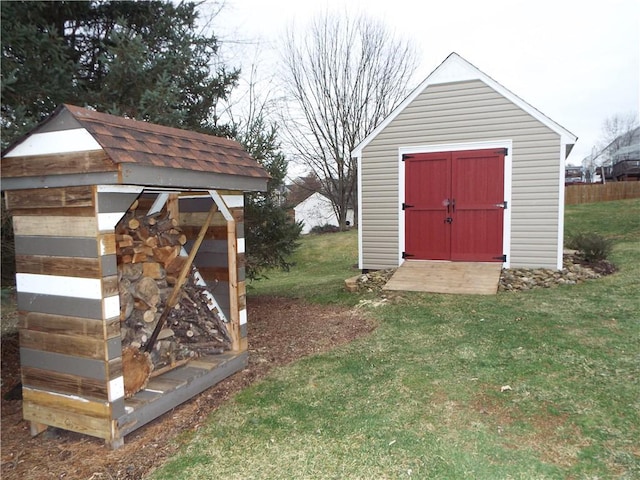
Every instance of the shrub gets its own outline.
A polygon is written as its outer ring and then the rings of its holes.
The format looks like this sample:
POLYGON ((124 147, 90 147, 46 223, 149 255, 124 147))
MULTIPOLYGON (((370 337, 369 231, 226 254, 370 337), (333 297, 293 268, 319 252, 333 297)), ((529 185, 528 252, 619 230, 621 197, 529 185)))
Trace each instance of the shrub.
POLYGON ((0 242, 2 255, 1 256, 1 284, 3 287, 8 286, 13 286, 15 283, 15 257, 14 236, 11 216, 5 207, 4 194, 1 199, 1 238, 0 242))
POLYGON ((315 226, 311 229, 311 233, 317 234, 330 233, 335 233, 340 231, 339 227, 329 224, 325 224, 323 225, 319 225, 315 226))
POLYGON ((597 233, 578 233, 569 237, 567 244, 568 247, 579 251, 586 261, 593 262, 601 261, 607 259, 611 252, 613 247, 613 241, 597 233))

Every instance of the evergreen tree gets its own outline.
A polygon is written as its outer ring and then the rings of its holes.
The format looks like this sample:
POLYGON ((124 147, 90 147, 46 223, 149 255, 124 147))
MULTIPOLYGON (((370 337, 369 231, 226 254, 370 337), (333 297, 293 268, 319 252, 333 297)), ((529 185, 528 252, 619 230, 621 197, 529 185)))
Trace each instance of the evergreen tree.
POLYGON ((302 225, 290 218, 284 205, 283 191, 288 164, 278 142, 276 125, 267 126, 262 113, 243 127, 236 124, 234 131, 235 137, 256 160, 266 169, 270 176, 267 192, 245 194, 245 217, 247 252, 245 260, 247 277, 253 280, 263 277, 265 272, 270 269, 280 269, 288 271, 292 264, 288 259, 297 247, 302 225))
POLYGON ((229 135, 229 126, 221 125, 216 113, 217 103, 228 96, 237 82, 239 70, 222 67, 215 69, 219 45, 216 36, 199 33, 196 27, 197 4, 190 2, 173 3, 169 1, 128 2, 112 1, 68 2, 1 2, 2 68, 2 141, 3 147, 32 128, 62 103, 72 103, 111 113, 170 126, 210 133, 229 135))
MULTIPOLYGON (((2 52, 1 125, 3 149, 30 130, 62 103, 93 107, 97 110, 140 120, 238 139, 272 176, 267 194, 249 194, 246 204, 246 237, 248 249, 248 277, 255 278, 267 268, 289 268, 287 257, 295 248, 300 228, 290 221, 280 206, 277 193, 283 184, 287 163, 279 149, 276 126, 266 126, 262 118, 243 121, 244 128, 222 122, 217 114, 218 104, 227 100, 239 77, 239 70, 225 67, 218 59, 219 44, 215 36, 202 34, 196 26, 198 4, 194 2, 148 1, 93 1, 0 2, 2 52)), ((3 228, 3 256, 10 244, 9 229, 3 228)))

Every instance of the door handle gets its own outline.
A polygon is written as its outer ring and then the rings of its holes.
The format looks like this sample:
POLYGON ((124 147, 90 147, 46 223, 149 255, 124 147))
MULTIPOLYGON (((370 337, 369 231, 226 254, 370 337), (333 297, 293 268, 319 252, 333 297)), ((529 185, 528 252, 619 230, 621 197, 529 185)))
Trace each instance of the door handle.
MULTIPOLYGON (((451 203, 452 207, 452 212, 455 213, 455 209, 456 201, 455 199, 452 199, 451 203)), ((451 223, 450 221, 449 223, 451 223)))

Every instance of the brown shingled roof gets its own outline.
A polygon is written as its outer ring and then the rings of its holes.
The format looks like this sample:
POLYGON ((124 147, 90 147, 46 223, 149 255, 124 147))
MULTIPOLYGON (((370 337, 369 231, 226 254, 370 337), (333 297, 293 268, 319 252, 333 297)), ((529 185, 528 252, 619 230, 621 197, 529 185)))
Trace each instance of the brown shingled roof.
POLYGON ((114 163, 135 163, 143 165, 261 178, 269 178, 268 174, 243 148, 238 142, 224 138, 120 117, 66 104, 60 108, 66 109, 95 139, 107 153, 114 163))

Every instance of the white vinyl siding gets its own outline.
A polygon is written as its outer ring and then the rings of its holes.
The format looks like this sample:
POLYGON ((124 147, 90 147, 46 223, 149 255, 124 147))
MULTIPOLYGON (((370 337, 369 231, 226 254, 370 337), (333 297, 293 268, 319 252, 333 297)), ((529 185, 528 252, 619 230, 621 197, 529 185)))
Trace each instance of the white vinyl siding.
POLYGON ((556 268, 558 251, 559 175, 561 168, 560 135, 480 80, 471 80, 453 83, 430 85, 419 95, 364 147, 361 160, 362 244, 362 269, 379 269, 397 266, 399 249, 398 182, 404 182, 404 178, 398 178, 398 148, 406 147, 500 140, 512 140, 512 153, 511 244, 510 267, 526 267, 530 266, 556 268))

